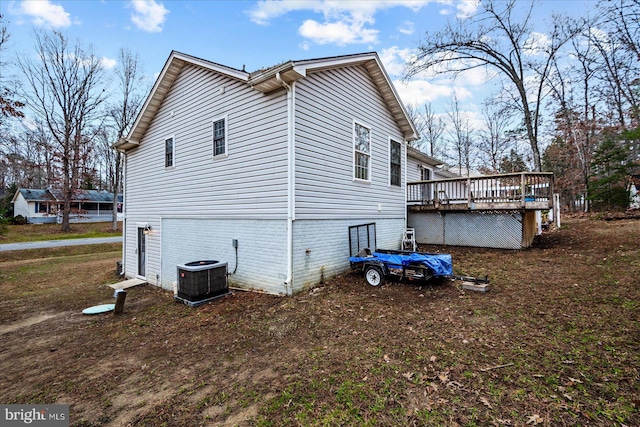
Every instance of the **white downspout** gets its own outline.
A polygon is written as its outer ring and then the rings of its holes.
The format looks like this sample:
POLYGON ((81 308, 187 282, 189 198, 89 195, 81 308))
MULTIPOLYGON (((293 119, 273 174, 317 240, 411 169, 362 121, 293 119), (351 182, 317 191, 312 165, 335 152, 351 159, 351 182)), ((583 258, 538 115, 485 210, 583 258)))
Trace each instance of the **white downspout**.
POLYGON ((294 131, 295 127, 294 122, 295 90, 295 82, 288 84, 282 79, 279 71, 275 77, 278 82, 287 90, 287 135, 288 157, 288 201, 287 224, 287 276, 284 285, 286 295, 293 295, 292 285, 293 273, 293 223, 295 220, 295 142, 294 131))
POLYGON ((408 187, 407 182, 407 168, 408 170, 407 158, 408 144, 406 139, 404 139, 404 154, 402 159, 402 163, 401 163, 404 168, 404 225, 406 229, 408 226, 408 216, 407 191, 408 187))
MULTIPOLYGON (((122 151, 123 158, 122 161, 122 196, 123 200, 122 207, 122 229, 123 227, 122 234, 123 238, 122 247, 122 273, 123 277, 126 277, 126 261, 127 257, 126 246, 126 235, 127 237, 126 228, 127 222, 126 205, 126 182, 127 158, 126 151, 122 151)), ((116 216, 117 218, 117 211, 116 216)))

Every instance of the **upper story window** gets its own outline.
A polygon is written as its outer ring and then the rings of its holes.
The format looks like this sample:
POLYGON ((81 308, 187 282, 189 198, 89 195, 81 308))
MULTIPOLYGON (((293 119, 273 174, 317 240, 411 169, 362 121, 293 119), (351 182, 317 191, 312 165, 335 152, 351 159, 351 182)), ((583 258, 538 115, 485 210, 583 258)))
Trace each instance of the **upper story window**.
POLYGON ((174 165, 174 139, 172 136, 171 138, 167 138, 165 141, 165 167, 173 167, 174 165))
POLYGON ((390 139, 390 148, 389 157, 390 161, 389 165, 390 177, 390 186, 401 186, 401 156, 402 152, 401 147, 401 143, 390 139))
POLYGON ((358 123, 354 122, 354 129, 353 133, 354 143, 354 179, 361 180, 370 181, 371 148, 371 129, 358 123))
POLYGON ((222 117, 224 118, 217 119, 213 121, 213 156, 227 156, 227 130, 226 117, 222 117))

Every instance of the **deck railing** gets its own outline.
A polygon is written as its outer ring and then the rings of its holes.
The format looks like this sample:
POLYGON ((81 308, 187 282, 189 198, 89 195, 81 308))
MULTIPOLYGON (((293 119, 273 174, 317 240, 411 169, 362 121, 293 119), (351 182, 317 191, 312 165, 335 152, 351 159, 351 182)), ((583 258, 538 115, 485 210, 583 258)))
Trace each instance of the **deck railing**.
POLYGON ((465 177, 412 182, 407 183, 407 202, 412 205, 417 205, 439 209, 513 209, 518 208, 545 209, 549 207, 553 199, 553 173, 543 172, 525 172, 476 177, 465 177))

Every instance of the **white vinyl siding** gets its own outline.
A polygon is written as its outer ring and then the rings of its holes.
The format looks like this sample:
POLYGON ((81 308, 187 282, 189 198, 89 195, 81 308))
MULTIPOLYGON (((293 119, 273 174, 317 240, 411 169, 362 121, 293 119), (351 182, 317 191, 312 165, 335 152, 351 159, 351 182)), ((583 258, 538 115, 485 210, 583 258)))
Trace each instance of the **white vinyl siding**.
MULTIPOLYGON (((287 219, 287 112, 286 95, 281 91, 268 96, 253 90, 245 83, 195 66, 187 65, 180 72, 156 113, 138 147, 127 152, 125 189, 127 225, 126 260, 126 275, 135 274, 136 222, 147 222, 153 227, 147 242, 147 279, 153 284, 160 275, 161 255, 161 218, 171 216, 205 217, 212 219, 287 219), (226 117, 227 140, 232 142, 232 148, 223 162, 212 162, 212 124, 215 118, 226 117), (164 169, 164 144, 157 144, 171 134, 180 142, 180 149, 174 152, 174 164, 179 165, 171 174, 160 173, 164 169)), ((162 251, 171 251, 172 247, 165 247, 162 251)), ((214 236, 200 236, 207 239, 214 236)))
MULTIPOLYGON (((389 138, 403 142, 402 134, 365 66, 354 66, 341 69, 310 73, 296 84, 296 106, 295 129, 296 151, 296 219, 392 218, 405 218, 404 173, 403 167, 401 187, 390 187, 388 162, 389 138), (354 156, 353 141, 354 121, 371 129, 371 154, 369 181, 354 180, 354 156), (361 96, 344 95, 357 93, 361 96)), ((402 142, 402 154, 404 159, 406 147, 402 142)))
POLYGON ((264 95, 252 89, 244 83, 192 66, 187 66, 181 71, 137 148, 127 153, 127 197, 130 202, 126 210, 131 214, 163 215, 180 214, 210 215, 223 217, 286 218, 287 208, 287 159, 286 96, 281 92, 271 95, 264 95), (169 128, 174 131, 176 141, 180 140, 180 150, 175 151, 175 164, 181 165, 171 175, 158 174, 152 159, 157 158, 153 153, 158 146, 148 142, 159 139, 156 135, 166 135, 169 128), (211 163, 212 149, 212 124, 214 119, 226 116, 226 131, 228 140, 234 143, 224 162, 211 163), (222 95, 219 86, 226 86, 222 95))

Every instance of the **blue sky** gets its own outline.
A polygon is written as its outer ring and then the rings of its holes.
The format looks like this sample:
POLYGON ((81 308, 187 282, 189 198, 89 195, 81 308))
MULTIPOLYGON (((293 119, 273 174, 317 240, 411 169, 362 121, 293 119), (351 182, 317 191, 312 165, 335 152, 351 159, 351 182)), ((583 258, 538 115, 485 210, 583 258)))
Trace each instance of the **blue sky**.
MULTIPOLYGON (((157 76, 172 49, 233 67, 252 71, 291 59, 296 60, 374 51, 378 52, 400 95, 406 103, 421 105, 430 101, 442 112, 447 108, 454 92, 469 111, 478 111, 482 99, 491 89, 491 82, 481 70, 468 73, 455 81, 423 75, 406 85, 401 82, 404 62, 416 47, 426 30, 438 30, 449 18, 473 13, 478 5, 474 0, 318 1, 210 1, 206 0, 74 1, 43 0, 29 1, 2 0, 0 10, 11 35, 8 51, 4 55, 34 55, 33 40, 34 29, 55 29, 61 31, 71 40, 80 40, 84 46, 91 45, 96 55, 104 59, 105 68, 114 67, 119 48, 126 47, 140 55, 144 69, 151 78, 157 76)), ((552 12, 581 13, 595 6, 595 0, 542 0, 536 7, 540 33, 544 34, 544 23, 552 12)))

